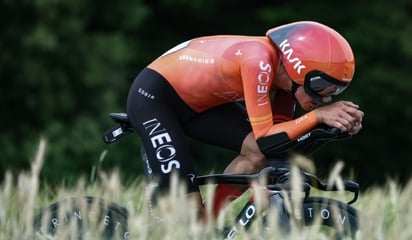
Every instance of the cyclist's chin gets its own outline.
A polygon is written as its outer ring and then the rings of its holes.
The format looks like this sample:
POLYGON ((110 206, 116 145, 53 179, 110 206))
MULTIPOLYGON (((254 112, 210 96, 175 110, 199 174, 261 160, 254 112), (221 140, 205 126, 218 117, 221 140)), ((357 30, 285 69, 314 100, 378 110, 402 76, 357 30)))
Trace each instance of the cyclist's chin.
POLYGON ((306 101, 302 102, 299 102, 300 107, 304 110, 306 111, 310 111, 317 107, 319 104, 316 103, 312 101, 306 101))

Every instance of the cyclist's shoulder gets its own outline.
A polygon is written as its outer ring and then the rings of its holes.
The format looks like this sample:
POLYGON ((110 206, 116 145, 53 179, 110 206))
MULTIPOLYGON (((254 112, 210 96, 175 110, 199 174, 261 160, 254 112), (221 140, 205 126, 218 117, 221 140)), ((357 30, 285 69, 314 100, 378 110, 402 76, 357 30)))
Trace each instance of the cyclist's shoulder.
POLYGON ((244 48, 265 48, 268 50, 274 49, 273 45, 268 41, 266 37, 262 36, 258 36, 236 35, 215 35, 211 36, 207 36, 199 37, 190 40, 190 47, 197 48, 207 47, 211 45, 216 46, 225 46, 228 48, 232 47, 233 45, 240 46, 244 48))

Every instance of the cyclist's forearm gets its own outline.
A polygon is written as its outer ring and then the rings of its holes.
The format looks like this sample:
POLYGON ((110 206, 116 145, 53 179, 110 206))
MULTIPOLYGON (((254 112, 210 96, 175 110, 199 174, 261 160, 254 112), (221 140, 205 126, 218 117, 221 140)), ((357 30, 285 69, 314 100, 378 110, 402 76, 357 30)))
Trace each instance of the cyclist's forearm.
POLYGON ((265 136, 268 136, 284 132, 286 133, 290 140, 296 139, 312 129, 317 125, 319 124, 319 123, 314 112, 312 111, 310 112, 305 114, 300 117, 286 122, 275 124, 272 126, 265 136))

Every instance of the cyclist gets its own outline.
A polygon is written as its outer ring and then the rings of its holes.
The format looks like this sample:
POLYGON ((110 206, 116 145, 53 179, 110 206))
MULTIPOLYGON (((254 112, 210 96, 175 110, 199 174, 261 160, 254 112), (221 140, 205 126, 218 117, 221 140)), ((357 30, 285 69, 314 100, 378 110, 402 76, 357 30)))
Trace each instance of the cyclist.
MULTIPOLYGON (((226 35, 199 37, 182 43, 171 49, 155 60, 139 73, 131 86, 127 102, 127 113, 140 138, 147 158, 144 162, 146 175, 155 188, 156 195, 164 193, 168 189, 171 175, 175 172, 186 182, 189 197, 199 202, 199 217, 203 217, 201 200, 193 164, 196 161, 191 154, 187 136, 206 143, 238 151, 239 155, 227 166, 225 173, 254 173, 267 166, 268 162, 262 152, 272 140, 295 139, 322 123, 354 135, 360 131, 364 114, 355 103, 348 101, 340 101, 324 106, 318 107, 346 89, 353 77, 355 65, 354 58, 350 45, 339 33, 329 27, 317 22, 301 21, 284 25, 268 30, 265 36, 248 36, 226 35), (308 113, 294 119, 296 102, 308 113)), ((232 185, 221 185, 216 188, 215 215, 231 194, 239 195, 243 192, 232 185)))

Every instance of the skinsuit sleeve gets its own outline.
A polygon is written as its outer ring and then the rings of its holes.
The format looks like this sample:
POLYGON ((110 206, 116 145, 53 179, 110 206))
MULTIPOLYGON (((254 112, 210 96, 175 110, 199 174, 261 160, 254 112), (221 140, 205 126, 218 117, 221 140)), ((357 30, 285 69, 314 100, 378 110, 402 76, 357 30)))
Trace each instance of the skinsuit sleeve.
MULTIPOLYGON (((260 54, 249 55, 242 62, 240 66, 243 84, 246 107, 256 140, 257 139, 281 133, 286 134, 289 139, 296 139, 317 125, 318 123, 314 112, 309 112, 296 119, 292 119, 294 111, 294 102, 290 95, 282 90, 278 90, 279 95, 275 97, 273 104, 270 101, 270 95, 272 82, 277 80, 274 78, 279 59, 272 57, 278 55, 269 51, 258 51, 252 51, 260 54)), ((250 49, 259 48, 259 46, 249 46, 250 49)))

